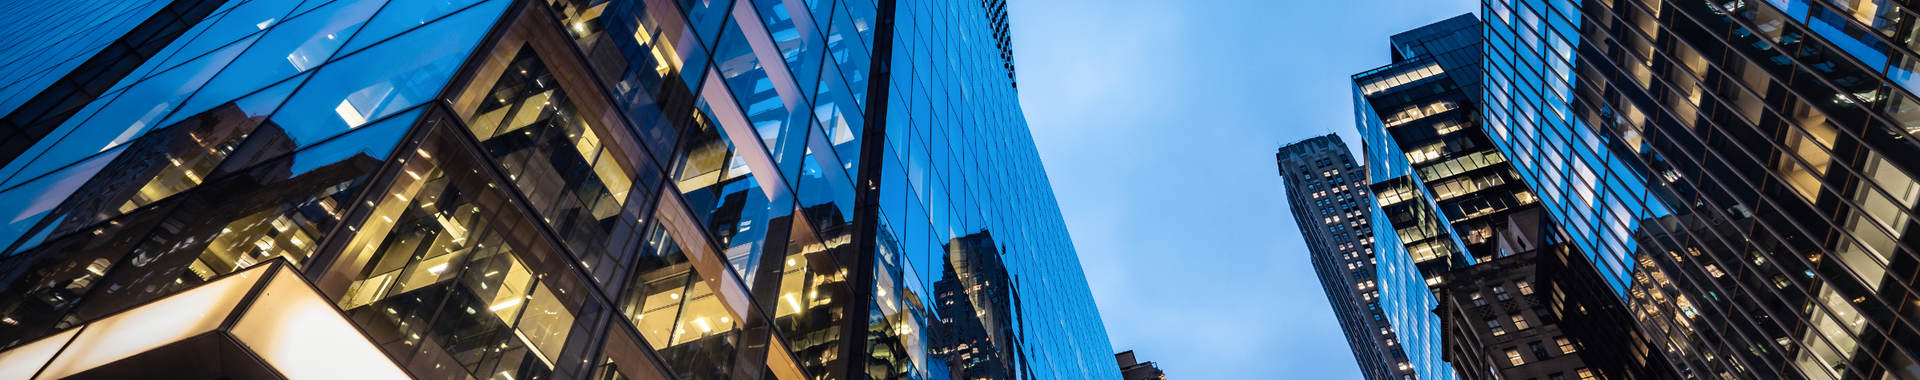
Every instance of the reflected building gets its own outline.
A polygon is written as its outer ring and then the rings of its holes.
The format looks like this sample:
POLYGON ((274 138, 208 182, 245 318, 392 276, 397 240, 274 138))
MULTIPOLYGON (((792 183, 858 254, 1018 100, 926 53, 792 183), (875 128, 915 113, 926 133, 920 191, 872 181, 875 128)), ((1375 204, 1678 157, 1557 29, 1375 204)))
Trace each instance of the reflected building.
MULTIPOLYGON (((946 44, 1006 35, 1004 6, 980 2, 567 0, 116 1, 88 25, 115 25, 62 35, 37 54, 67 61, 0 62, 0 74, 32 76, 52 85, 8 84, 9 127, 45 138, 5 140, 12 152, 0 166, 0 378, 107 378, 171 372, 209 378, 776 379, 1114 378, 1110 346, 1018 105, 1005 45, 946 44), (944 348, 961 341, 980 350, 970 365, 953 365, 944 348)), ((6 34, 50 25, 10 22, 6 34)))
POLYGON ((1398 379, 1413 372, 1380 303, 1376 279, 1373 230, 1369 225, 1368 211, 1373 205, 1364 177, 1365 169, 1356 163, 1348 146, 1336 135, 1328 134, 1285 145, 1276 154, 1280 174, 1284 181, 1289 207, 1308 249, 1308 257, 1319 280, 1363 375, 1368 379, 1398 379))
POLYGON ((71 117, 84 105, 110 93, 110 88, 148 60, 172 58, 159 53, 190 27, 206 18, 229 0, 78 0, 52 4, 17 3, 7 7, 11 22, 0 30, 0 41, 8 41, 6 58, 0 58, 0 122, 0 164, 12 161, 71 117))
POLYGON ((1564 264, 1563 233, 1543 219, 1538 199, 1481 124, 1475 81, 1481 77, 1479 60, 1480 28, 1472 15, 1463 15, 1394 36, 1395 63, 1353 76, 1358 127, 1364 138, 1369 181, 1376 206, 1372 211, 1382 306, 1401 339, 1416 373, 1423 378, 1644 378, 1671 378, 1666 364, 1644 350, 1623 354, 1583 351, 1580 347, 1631 347, 1638 336, 1618 297, 1595 297, 1585 289, 1604 288, 1603 282, 1578 282, 1591 267, 1564 264))
POLYGON ((1566 229, 1568 242, 1600 270, 1615 297, 1625 299, 1656 352, 1664 353, 1684 375, 1694 378, 1920 379, 1920 308, 1913 285, 1919 269, 1913 212, 1920 203, 1920 158, 1913 134, 1920 123, 1916 14, 1911 1, 1541 1, 1483 0, 1485 22, 1485 119, 1497 145, 1511 156, 1523 179, 1539 191, 1547 214, 1566 229))
POLYGON ((1017 348, 1020 334, 1013 329, 1017 324, 1018 295, 990 234, 983 232, 954 239, 947 246, 948 254, 941 280, 934 282, 935 302, 931 330, 934 356, 946 362, 954 379, 1003 379, 1020 378, 1022 359, 1017 348))

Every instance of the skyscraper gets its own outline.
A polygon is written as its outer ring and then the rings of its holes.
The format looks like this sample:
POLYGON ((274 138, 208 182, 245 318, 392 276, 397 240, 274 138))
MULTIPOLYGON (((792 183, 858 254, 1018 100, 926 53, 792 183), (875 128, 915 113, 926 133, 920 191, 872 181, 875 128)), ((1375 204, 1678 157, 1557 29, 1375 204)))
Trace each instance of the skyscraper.
POLYGON ((1498 145, 1512 156, 1524 180, 1538 190, 1550 218, 1566 227, 1571 243, 1600 269, 1615 296, 1627 301, 1648 339, 1688 376, 1702 378, 1920 378, 1920 306, 1917 302, 1914 207, 1920 204, 1919 164, 1913 132, 1920 126, 1920 100, 1915 99, 1915 11, 1909 1, 1669 1, 1561 2, 1490 0, 1481 3, 1486 20, 1486 119, 1498 145))
POLYGON ((1671 372, 1657 355, 1585 351, 1579 347, 1633 347, 1617 337, 1631 335, 1633 325, 1617 297, 1595 297, 1583 290, 1605 285, 1592 279, 1590 266, 1567 264, 1563 233, 1543 220, 1536 197, 1481 125, 1476 87, 1461 84, 1481 77, 1477 54, 1480 30, 1472 16, 1466 14, 1394 36, 1394 63, 1353 76, 1356 122, 1365 139, 1370 187, 1377 205, 1373 210, 1381 299, 1389 320, 1401 336, 1416 373, 1425 378, 1492 379, 1567 376, 1595 376, 1613 378, 1667 378, 1671 372))
POLYGON ((1010 377, 1052 379, 1117 378, 1107 338, 1018 105, 1004 45, 974 44, 1004 32, 1004 8, 974 1, 359 0, 230 0, 193 23, 101 90, 0 170, 0 377, 122 376, 173 370, 207 377, 382 378, 946 378, 958 369, 933 356, 932 335, 959 336, 949 326, 978 326, 1010 377), (940 312, 936 283, 949 270, 984 289, 968 298, 976 318, 965 320, 940 312))
POLYGON ((1372 205, 1364 180, 1365 169, 1356 163, 1347 145, 1336 135, 1328 134, 1289 144, 1280 148, 1276 155, 1280 174, 1284 181, 1290 210, 1308 247, 1308 257, 1325 292, 1364 376, 1369 379, 1397 379, 1412 372, 1405 355, 1379 304, 1374 273, 1373 231, 1369 226, 1368 210, 1372 205))

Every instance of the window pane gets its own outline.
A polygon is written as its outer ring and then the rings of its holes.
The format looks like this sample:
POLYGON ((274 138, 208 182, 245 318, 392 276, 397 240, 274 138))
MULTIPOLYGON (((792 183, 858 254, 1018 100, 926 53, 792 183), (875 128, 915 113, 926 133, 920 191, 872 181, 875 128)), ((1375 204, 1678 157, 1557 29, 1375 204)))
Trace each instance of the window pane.
POLYGON ((469 10, 340 60, 319 70, 309 84, 300 90, 272 120, 283 126, 296 144, 308 144, 319 139, 330 137, 435 97, 499 14, 469 10))

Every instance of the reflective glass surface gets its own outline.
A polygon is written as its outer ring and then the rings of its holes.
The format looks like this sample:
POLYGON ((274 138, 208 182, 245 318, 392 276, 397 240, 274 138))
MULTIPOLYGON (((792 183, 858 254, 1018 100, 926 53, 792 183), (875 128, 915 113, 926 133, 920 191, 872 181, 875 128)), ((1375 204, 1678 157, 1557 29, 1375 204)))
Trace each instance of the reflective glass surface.
POLYGON ((999 378, 1114 378, 1108 342, 1020 112, 1004 50, 950 42, 992 38, 995 11, 964 2, 941 5, 844 1, 563 0, 535 1, 233 0, 185 31, 64 122, 0 171, 0 269, 10 274, 0 291, 0 351, 271 259, 283 258, 405 371, 420 378, 947 378, 954 371, 999 378), (902 69, 889 78, 875 73, 875 64, 902 69))
POLYGON ((1658 345, 1683 370, 1710 376, 1775 378, 1903 378, 1919 376, 1912 281, 1916 257, 1910 240, 1916 171, 1920 166, 1913 141, 1912 12, 1908 4, 1886 1, 1620 2, 1583 4, 1555 1, 1490 0, 1482 3, 1488 39, 1484 99, 1489 127, 1556 220, 1567 226, 1572 242, 1600 268, 1658 345), (1752 342, 1768 342, 1765 350, 1746 349, 1752 342))

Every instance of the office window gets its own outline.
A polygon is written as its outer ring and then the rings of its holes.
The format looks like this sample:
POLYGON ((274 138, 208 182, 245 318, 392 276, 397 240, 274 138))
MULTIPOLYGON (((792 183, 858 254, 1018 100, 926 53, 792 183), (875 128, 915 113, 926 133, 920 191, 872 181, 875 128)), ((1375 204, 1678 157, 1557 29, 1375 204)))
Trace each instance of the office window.
POLYGON ((1493 336, 1500 336, 1505 334, 1503 326, 1495 319, 1490 318, 1484 321, 1489 331, 1491 331, 1493 336))
POLYGON ((1593 380, 1599 378, 1592 373, 1589 369, 1582 368, 1575 370, 1580 380, 1593 380))
POLYGON ((1540 341, 1528 342, 1529 349, 1537 360, 1544 360, 1549 359, 1550 355, 1540 341))
POLYGON ((1525 364, 1524 359, 1516 348, 1506 348, 1506 354, 1510 364, 1514 366, 1517 366, 1525 364))
POLYGON ((1533 289, 1529 281, 1517 281, 1516 286, 1522 295, 1533 295, 1533 289))
POLYGON ((1524 330, 1530 328, 1526 320, 1523 315, 1512 315, 1511 319, 1517 330, 1524 330))
POLYGON ((1485 306, 1488 304, 1480 292, 1475 292, 1470 294, 1470 298, 1475 306, 1485 306))
POLYGON ((1569 354, 1577 352, 1577 350, 1566 337, 1556 337, 1555 341, 1559 348, 1561 354, 1569 354))
POLYGON ((1492 292, 1497 299, 1503 301, 1511 300, 1511 297, 1507 291, 1501 286, 1496 286, 1492 288, 1492 292))

